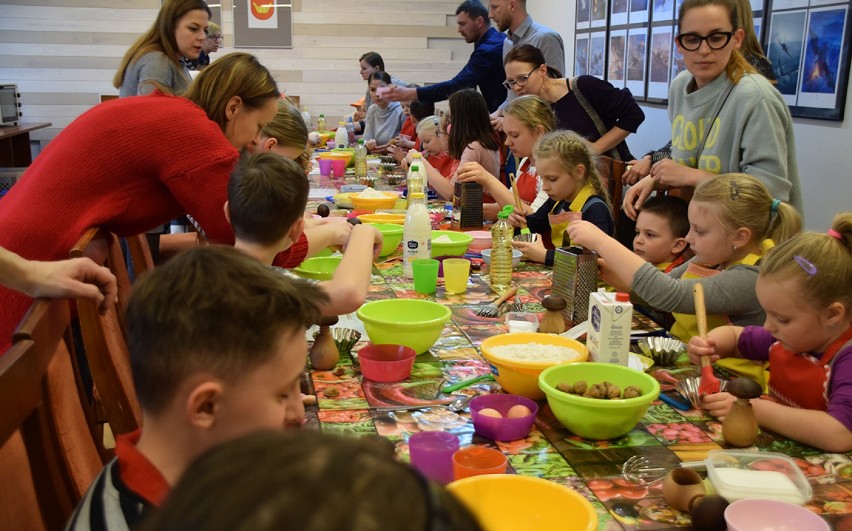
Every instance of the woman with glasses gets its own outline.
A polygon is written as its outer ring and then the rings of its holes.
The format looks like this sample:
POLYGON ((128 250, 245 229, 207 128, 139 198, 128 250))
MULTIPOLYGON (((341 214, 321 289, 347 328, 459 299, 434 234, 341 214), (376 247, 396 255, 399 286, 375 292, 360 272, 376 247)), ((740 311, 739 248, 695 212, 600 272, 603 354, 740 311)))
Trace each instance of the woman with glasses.
POLYGON ((513 48, 504 59, 506 78, 504 86, 519 96, 527 94, 536 95, 552 106, 557 119, 557 128, 571 130, 590 141, 597 154, 606 155, 621 160, 632 160, 625 140, 630 133, 635 133, 646 117, 628 89, 617 89, 607 82, 591 76, 582 76, 572 79, 550 77, 555 72, 546 63, 540 50, 530 45, 521 45, 513 48))
POLYGON ((207 31, 207 37, 202 44, 202 50, 199 55, 198 59, 192 62, 192 70, 201 70, 210 64, 210 54, 217 52, 223 44, 223 37, 221 27, 214 22, 210 22, 207 31))
POLYGON ((718 174, 736 172, 749 174, 760 180, 775 198, 791 204, 802 212, 802 202, 791 116, 788 107, 780 94, 765 77, 759 74, 740 52, 744 37, 744 30, 738 27, 737 7, 734 0, 685 0, 679 12, 677 44, 687 68, 672 81, 669 91, 668 113, 672 126, 672 158, 653 163, 649 174, 626 192, 623 204, 624 211, 634 219, 638 209, 656 187, 692 187, 718 174))

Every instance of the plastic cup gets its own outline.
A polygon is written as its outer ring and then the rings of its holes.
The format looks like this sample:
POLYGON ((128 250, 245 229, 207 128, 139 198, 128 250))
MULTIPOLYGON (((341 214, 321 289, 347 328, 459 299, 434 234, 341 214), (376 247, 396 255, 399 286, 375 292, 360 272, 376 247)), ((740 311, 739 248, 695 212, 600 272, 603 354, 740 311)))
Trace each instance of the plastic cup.
POLYGON ((453 470, 453 456, 459 448, 459 438, 453 434, 441 431, 422 431, 411 435, 408 442, 411 465, 426 476, 444 485, 452 481, 454 477, 453 470))
POLYGON ((425 294, 431 294, 436 292, 437 279, 438 273, 439 261, 434 259, 418 259, 411 262, 412 264, 415 292, 425 294))
POLYGON ((507 459, 505 455, 498 450, 491 448, 479 446, 470 446, 460 449, 454 453, 452 457, 453 465, 453 476, 455 480, 473 476, 489 474, 502 474, 506 473, 507 463, 507 459))
POLYGON ((332 159, 332 169, 336 178, 341 178, 345 177, 346 160, 342 159, 332 159))
POLYGON ((323 176, 329 176, 332 170, 332 159, 319 159, 319 163, 320 173, 323 176))
POLYGON ((452 294, 457 294, 466 292, 470 269, 470 261, 466 259, 452 258, 443 260, 443 271, 444 275, 446 292, 452 294))

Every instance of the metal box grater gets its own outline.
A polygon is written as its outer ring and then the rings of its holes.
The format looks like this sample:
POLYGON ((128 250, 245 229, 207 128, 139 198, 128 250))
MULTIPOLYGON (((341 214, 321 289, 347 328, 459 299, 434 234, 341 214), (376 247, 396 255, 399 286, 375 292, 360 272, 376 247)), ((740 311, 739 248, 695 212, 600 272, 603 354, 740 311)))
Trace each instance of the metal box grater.
POLYGON ((483 203, 482 201, 483 189, 480 184, 473 182, 466 183, 456 182, 454 190, 452 219, 451 226, 451 230, 481 230, 483 226, 483 203))
POLYGON ((552 293, 562 296, 568 304, 562 312, 566 319, 571 322, 573 326, 585 320, 588 315, 590 293, 596 291, 598 274, 597 253, 590 251, 578 246, 555 249, 554 266, 552 281, 552 293))

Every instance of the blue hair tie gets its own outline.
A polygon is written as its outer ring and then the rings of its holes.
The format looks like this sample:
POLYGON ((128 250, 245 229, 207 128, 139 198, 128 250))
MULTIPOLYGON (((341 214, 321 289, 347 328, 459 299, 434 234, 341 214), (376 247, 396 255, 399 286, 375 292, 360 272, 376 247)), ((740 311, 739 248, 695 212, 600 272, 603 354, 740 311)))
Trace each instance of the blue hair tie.
POLYGON ((781 200, 773 198, 770 208, 770 212, 773 213, 777 213, 779 205, 781 204, 781 200))

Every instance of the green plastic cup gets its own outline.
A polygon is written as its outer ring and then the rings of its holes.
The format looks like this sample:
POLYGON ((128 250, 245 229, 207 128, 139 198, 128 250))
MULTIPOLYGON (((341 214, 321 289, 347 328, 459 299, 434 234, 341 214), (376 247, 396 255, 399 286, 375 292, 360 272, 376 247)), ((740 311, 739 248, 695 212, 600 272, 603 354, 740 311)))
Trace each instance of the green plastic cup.
POLYGON ((431 294, 436 292, 437 279, 438 275, 439 261, 434 259, 417 259, 412 261, 412 267, 415 291, 424 294, 431 294))

